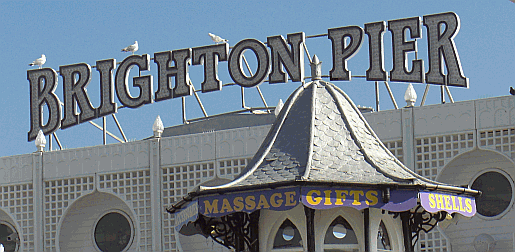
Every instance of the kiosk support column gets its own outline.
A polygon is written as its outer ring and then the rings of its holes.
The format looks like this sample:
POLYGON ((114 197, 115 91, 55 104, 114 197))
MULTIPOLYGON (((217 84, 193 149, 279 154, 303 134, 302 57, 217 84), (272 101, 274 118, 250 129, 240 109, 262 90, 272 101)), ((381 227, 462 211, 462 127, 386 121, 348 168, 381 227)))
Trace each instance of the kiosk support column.
POLYGON ((304 206, 305 216, 306 214, 307 240, 307 251, 310 252, 315 252, 315 235, 314 220, 315 210, 308 207, 304 206))

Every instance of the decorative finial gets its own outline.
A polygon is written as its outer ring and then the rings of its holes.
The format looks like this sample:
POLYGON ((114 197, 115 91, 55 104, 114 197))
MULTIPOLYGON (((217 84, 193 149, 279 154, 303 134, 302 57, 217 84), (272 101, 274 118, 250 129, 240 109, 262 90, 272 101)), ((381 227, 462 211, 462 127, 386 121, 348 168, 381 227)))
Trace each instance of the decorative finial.
POLYGON ((284 104, 282 100, 283 99, 279 99, 279 101, 274 111, 275 116, 277 117, 282 109, 284 104))
POLYGON ((38 134, 36 138, 35 143, 38 152, 43 152, 44 150, 45 145, 46 147, 46 142, 47 142, 42 130, 39 130, 38 134))
POLYGON ((416 101, 417 97, 417 95, 414 88, 413 89, 413 85, 410 83, 405 93, 404 98, 407 104, 407 107, 413 107, 416 101))
POLYGON ((312 80, 321 80, 322 78, 322 71, 321 66, 322 62, 320 61, 316 55, 314 55, 312 60, 311 67, 311 72, 312 80))
POLYGON ((164 127, 161 119, 159 115, 156 118, 152 127, 153 132, 155 137, 159 138, 163 132, 164 131, 164 127))

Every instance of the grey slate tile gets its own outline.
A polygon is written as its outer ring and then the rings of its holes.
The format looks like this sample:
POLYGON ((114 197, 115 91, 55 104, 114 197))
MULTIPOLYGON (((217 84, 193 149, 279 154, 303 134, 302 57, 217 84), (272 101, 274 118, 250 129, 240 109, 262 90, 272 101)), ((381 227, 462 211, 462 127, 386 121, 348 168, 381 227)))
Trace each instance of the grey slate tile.
POLYGON ((388 183, 409 184, 426 183, 411 173, 397 160, 386 149, 372 131, 358 110, 340 89, 330 83, 322 81, 315 81, 296 90, 288 99, 266 138, 254 157, 235 181, 230 186, 263 185, 270 183, 292 181, 302 176, 308 181, 352 183, 383 184, 388 183))

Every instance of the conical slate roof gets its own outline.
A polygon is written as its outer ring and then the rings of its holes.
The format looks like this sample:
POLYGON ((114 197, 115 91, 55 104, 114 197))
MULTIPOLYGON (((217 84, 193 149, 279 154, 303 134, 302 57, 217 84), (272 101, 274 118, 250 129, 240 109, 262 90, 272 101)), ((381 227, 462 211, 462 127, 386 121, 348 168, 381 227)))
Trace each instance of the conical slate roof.
POLYGON ((373 131, 358 109, 344 92, 333 84, 324 81, 317 79, 300 87, 289 97, 258 151, 248 165, 234 181, 224 185, 213 187, 199 187, 200 191, 248 186, 255 186, 296 181, 318 182, 372 185, 384 184, 425 185, 438 185, 439 183, 424 178, 412 172, 390 153, 373 131))

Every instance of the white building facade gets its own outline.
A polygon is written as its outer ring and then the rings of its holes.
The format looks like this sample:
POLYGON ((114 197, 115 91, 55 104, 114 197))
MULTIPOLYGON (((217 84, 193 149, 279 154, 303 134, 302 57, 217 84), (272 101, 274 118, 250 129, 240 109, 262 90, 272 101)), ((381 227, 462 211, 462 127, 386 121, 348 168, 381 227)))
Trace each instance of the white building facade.
MULTIPOLYGON (((232 180, 244 167, 257 150, 270 128, 274 115, 270 114, 255 120, 251 125, 235 124, 221 116, 214 124, 225 126, 208 128, 209 121, 200 126, 188 125, 179 126, 184 130, 165 131, 162 137, 155 137, 139 141, 49 152, 40 152, 0 158, 0 235, 13 233, 8 238, 0 237, 0 241, 13 251, 102 251, 112 245, 122 251, 204 251, 223 250, 209 239, 186 237, 175 233, 173 216, 166 212, 165 208, 178 201, 198 184, 208 184, 214 180, 232 180), (122 233, 110 224, 114 222, 124 229, 122 233), (205 128, 188 132, 187 127, 205 128)), ((449 225, 421 236, 417 246, 420 251, 483 251, 483 244, 493 244, 495 251, 515 251, 515 213, 513 209, 515 168, 515 97, 507 96, 476 100, 366 113, 365 118, 390 151, 407 166, 422 176, 445 183, 480 187, 483 191, 493 184, 487 183, 492 176, 505 182, 492 185, 502 187, 503 195, 492 189, 492 200, 501 199, 500 204, 482 209, 481 201, 477 201, 478 213, 473 218, 454 217, 449 225)))

